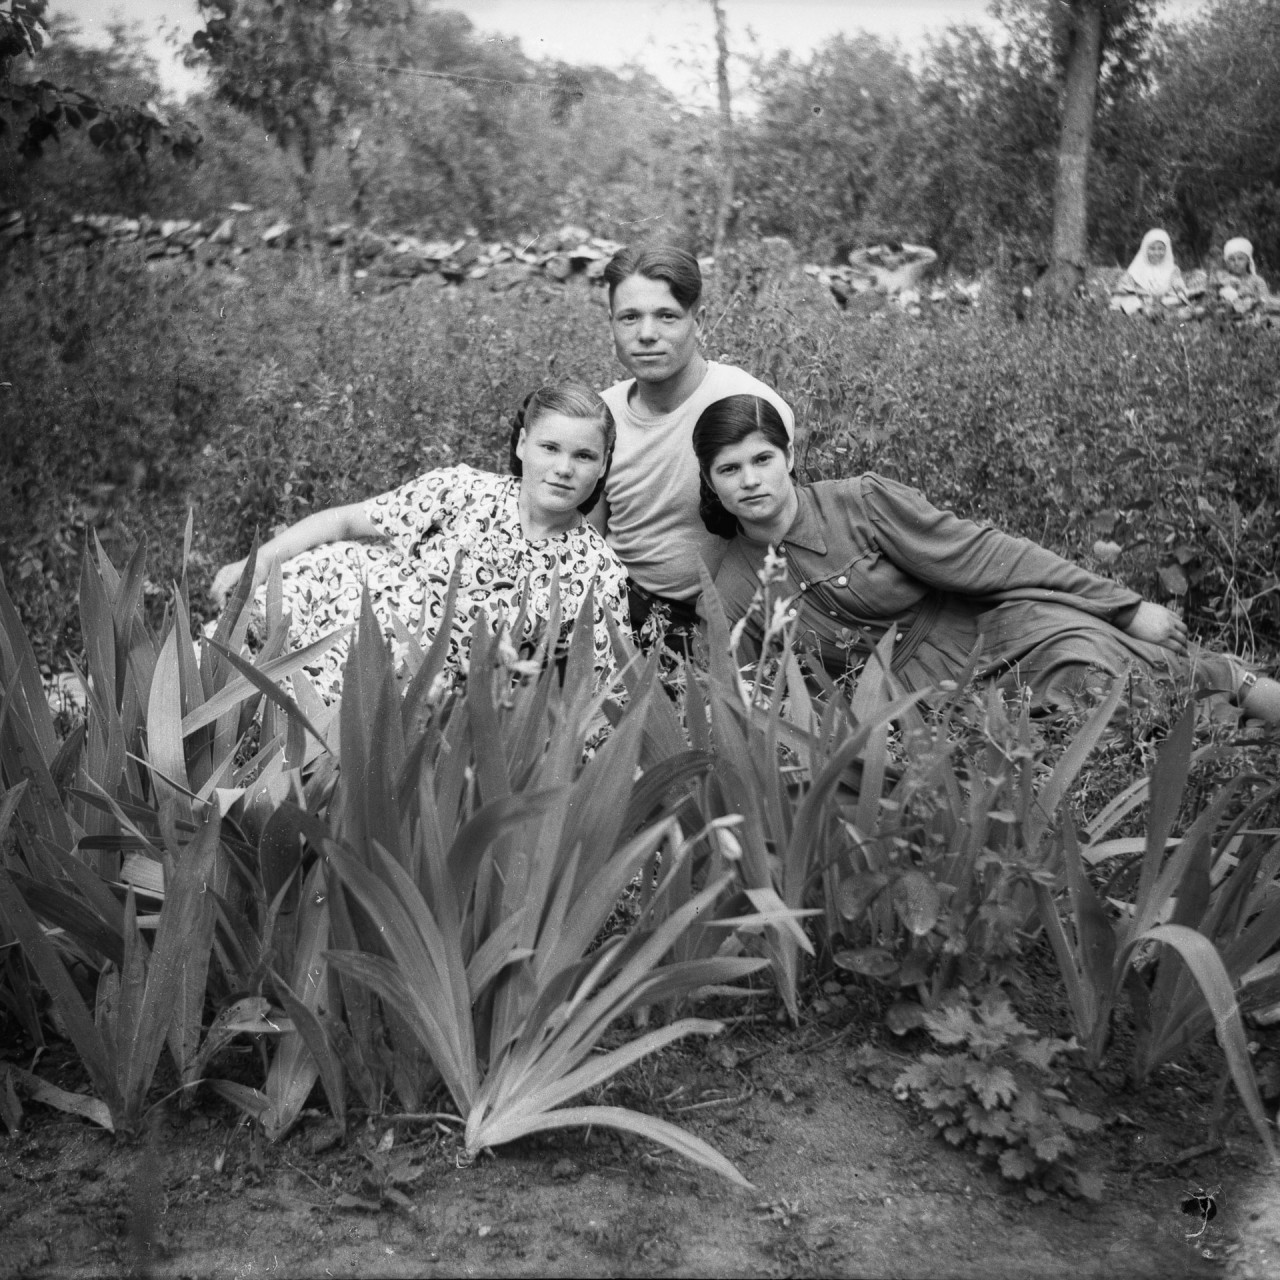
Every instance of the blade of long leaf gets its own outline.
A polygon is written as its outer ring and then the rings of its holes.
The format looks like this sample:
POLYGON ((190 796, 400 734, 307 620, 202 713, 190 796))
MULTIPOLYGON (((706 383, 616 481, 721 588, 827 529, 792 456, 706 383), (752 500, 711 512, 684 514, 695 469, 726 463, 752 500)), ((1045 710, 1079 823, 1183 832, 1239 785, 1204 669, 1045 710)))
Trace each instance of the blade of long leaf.
POLYGON ((543 1112, 505 1131, 502 1137, 482 1141, 476 1150, 514 1140, 532 1133, 555 1129, 598 1126, 624 1130, 665 1146, 689 1160, 719 1174, 735 1185, 748 1190, 755 1190, 733 1164, 703 1140, 666 1121, 624 1108, 603 1106, 587 1106, 543 1112))
POLYGON ((153 781, 160 799, 176 804, 178 814, 190 818, 190 801, 193 791, 187 773, 183 743, 180 663, 178 653, 178 632, 176 626, 169 631, 157 661, 148 703, 147 724, 147 755, 153 781))
MULTIPOLYGON (((396 981, 408 1000, 406 1016, 415 1020, 425 1045, 460 1108, 469 1108, 477 1083, 470 1004, 459 938, 442 935, 428 906, 402 868, 384 854, 379 860, 379 875, 346 852, 336 848, 329 851, 330 863, 379 928, 383 941, 398 967, 396 981)), ((371 975, 385 982, 386 975, 378 968, 361 968, 358 961, 375 959, 332 952, 332 960, 354 977, 367 983, 371 975)), ((387 990, 375 988, 386 999, 387 990)))
POLYGON ((523 926, 526 911, 522 908, 504 921, 475 952, 467 966, 467 982, 471 1000, 474 1004, 488 985, 508 965, 530 957, 535 953, 530 949, 517 947, 516 942, 523 926))
POLYGON ((272 1104, 263 1120, 265 1133, 274 1142, 290 1129, 297 1119, 318 1076, 322 1079, 337 1119, 345 1120, 345 1103, 342 1081, 317 1017, 327 1012, 328 976, 325 957, 330 940, 330 909, 323 862, 314 863, 304 883, 296 915, 296 936, 291 968, 292 984, 277 980, 278 993, 294 1024, 294 1030, 282 1038, 275 1052, 264 1091, 272 1104))
POLYGON ((1094 1027, 1100 1020, 1108 1019, 1120 982, 1115 963, 1117 946, 1116 932, 1103 906, 1087 877, 1072 823, 1069 818, 1063 830, 1063 856, 1076 933, 1081 980, 1087 992, 1094 1027))
POLYGON ((574 898, 561 924, 551 923, 538 937, 538 956, 534 966, 540 980, 571 964, 584 954, 600 930, 624 889, 667 838, 670 830, 666 821, 639 833, 603 865, 592 880, 574 898))
POLYGON ((732 877, 726 875, 709 884, 648 935, 602 989, 593 994, 593 984, 585 982, 566 1007, 565 1025, 573 1027, 574 1035, 559 1035, 539 1053, 538 1069, 554 1080, 563 1076, 591 1050, 645 977, 651 973, 684 930, 719 897, 732 877))
POLYGON ((9 1063, 0 1063, 0 1074, 6 1073, 13 1079, 20 1083, 34 1100, 69 1114, 77 1115, 89 1120, 110 1132, 114 1132, 115 1128, 110 1109, 99 1099, 61 1089, 38 1076, 9 1063))
POLYGON ((582 1065, 562 1076, 556 1076, 542 1062, 528 1076, 517 1094, 501 1089, 494 1091, 492 1104, 485 1106, 485 1099, 490 1093, 490 1082, 486 1081, 485 1089, 468 1118, 467 1142, 469 1147, 483 1134, 491 1135, 478 1145, 487 1145, 511 1140, 498 1135, 505 1125, 517 1124, 525 1118, 552 1110, 589 1089, 595 1088, 647 1056, 686 1036, 697 1034, 713 1037, 723 1032, 723 1024, 714 1020, 687 1018, 644 1034, 608 1052, 594 1055, 582 1065), (507 1106, 499 1105, 498 1100, 505 1094, 510 1100, 507 1106))
POLYGON ((1140 909, 1150 902, 1165 848, 1179 809, 1188 773, 1195 715, 1193 703, 1186 710, 1161 746, 1152 772, 1146 849, 1141 867, 1136 900, 1140 909))
POLYGON ((259 1090, 234 1082, 218 1079, 211 1079, 208 1083, 213 1090, 254 1119, 261 1120, 271 1105, 266 1095, 259 1090))
POLYGON ((300 999, 278 974, 272 973, 276 991, 297 1033, 319 1068, 319 1075, 333 1115, 342 1130, 346 1129, 346 1103, 344 1082, 339 1061, 334 1054, 319 1016, 300 999))
MULTIPOLYGON (((1210 840, 1242 779, 1238 778, 1230 781, 1216 793, 1213 799, 1201 812, 1181 840, 1175 844, 1172 852, 1153 880, 1145 881, 1140 880, 1139 893, 1134 905, 1134 913, 1129 927, 1131 933, 1138 933, 1155 924, 1179 890, 1193 861, 1203 863, 1201 870, 1207 882, 1209 860, 1211 855, 1210 840)), ((1180 919, 1176 923, 1188 923, 1180 919)))
POLYGON ((1109 726, 1125 687, 1125 681, 1116 677, 1103 701, 1073 738, 1067 749, 1063 752, 1051 774, 1038 791, 1029 818, 1025 840, 1028 854, 1035 857, 1041 841, 1059 806, 1070 791, 1078 775, 1109 726))
POLYGON ((28 784, 26 780, 22 780, 12 787, 6 790, 0 800, 0 838, 4 835, 11 821, 19 802, 27 788, 28 784))
POLYGON ((1161 942, 1175 949, 1195 978, 1212 1012, 1216 1033, 1238 1091, 1256 1131, 1273 1163, 1280 1163, 1280 1159, 1263 1108, 1250 1058, 1244 1029, 1231 980, 1215 947, 1207 938, 1193 930, 1179 925, 1161 925, 1148 930, 1132 941, 1124 959, 1131 957, 1136 947, 1146 941, 1161 942))
POLYGON ((121 1115, 120 1095, 116 1083, 114 1066, 101 1035, 57 952, 47 938, 7 870, 0 865, 0 914, 20 944, 27 959, 35 970, 45 991, 50 997, 98 1092, 114 1115, 121 1115))
MULTIPOLYGON (((123 962, 122 937, 82 900, 56 887, 13 872, 14 882, 34 912, 43 919, 64 930, 82 946, 98 952, 117 966, 123 962)), ((0 834, 4 826, 0 822, 0 834)))
MULTIPOLYGON (((270 663, 258 668, 230 649, 211 638, 210 642, 248 682, 288 715, 296 717, 324 749, 328 749, 325 737, 303 713, 295 701, 264 672, 270 663)), ((211 717, 206 718, 210 707, 219 706, 219 700, 226 697, 228 689, 224 689, 191 716, 190 727, 194 729, 220 714, 220 710, 211 717)), ((325 641, 335 642, 340 635, 324 637, 325 641)), ((243 699, 232 698, 227 705, 231 706, 243 699)), ((188 731, 187 722, 183 721, 183 732, 188 731)), ((291 653, 288 658, 296 658, 299 654, 291 653)))
MULTIPOLYGON (((186 966, 193 958, 192 947, 211 940, 211 929, 205 926, 206 913, 211 922, 214 906, 208 883, 212 878, 220 828, 220 814, 215 806, 169 877, 137 1021, 128 1042, 120 1042, 122 1092, 130 1119, 139 1114, 155 1070, 161 1049, 175 1017, 182 1011, 184 1018, 196 1017, 180 999, 186 966)), ((208 952, 193 959, 207 967, 208 952)))

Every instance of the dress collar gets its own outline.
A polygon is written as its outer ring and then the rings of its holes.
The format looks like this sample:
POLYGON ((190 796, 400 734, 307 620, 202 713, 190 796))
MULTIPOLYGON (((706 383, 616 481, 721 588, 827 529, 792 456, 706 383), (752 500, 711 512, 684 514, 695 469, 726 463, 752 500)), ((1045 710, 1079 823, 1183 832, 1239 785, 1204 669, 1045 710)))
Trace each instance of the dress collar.
POLYGON ((822 518, 810 489, 806 486, 796 485, 798 504, 796 517, 783 539, 784 543, 799 547, 820 555, 828 553, 822 518))

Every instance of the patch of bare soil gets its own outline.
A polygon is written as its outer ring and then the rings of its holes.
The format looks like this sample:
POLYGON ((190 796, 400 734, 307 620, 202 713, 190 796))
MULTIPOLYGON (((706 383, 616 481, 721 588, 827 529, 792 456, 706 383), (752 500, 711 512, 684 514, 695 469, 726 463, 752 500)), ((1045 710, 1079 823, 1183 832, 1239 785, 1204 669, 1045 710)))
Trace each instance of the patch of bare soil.
POLYGON ((214 1276, 647 1275, 828 1275, 922 1277, 1269 1277, 1280 1275, 1280 1183, 1243 1119, 1231 1113, 1223 1148, 1169 1164, 1202 1141, 1213 1089, 1166 1079, 1152 1095, 1087 1099, 1108 1121, 1088 1155, 1107 1175, 1107 1196, 1100 1205, 1055 1198, 1039 1205, 934 1136, 922 1117, 884 1094, 852 1082, 844 1065, 855 1028, 831 1036, 818 1027, 781 1035, 750 1032, 669 1053, 629 1074, 608 1098, 670 1117, 698 1132, 735 1160, 757 1189, 744 1193, 633 1138, 606 1132, 556 1134, 507 1149, 470 1167, 458 1168, 459 1145, 448 1126, 425 1120, 357 1125, 345 1146, 326 1117, 316 1113, 278 1146, 266 1147, 213 1099, 184 1112, 169 1107, 136 1146, 31 1103, 25 1130, 0 1146, 0 1276, 73 1277, 106 1275, 214 1276))

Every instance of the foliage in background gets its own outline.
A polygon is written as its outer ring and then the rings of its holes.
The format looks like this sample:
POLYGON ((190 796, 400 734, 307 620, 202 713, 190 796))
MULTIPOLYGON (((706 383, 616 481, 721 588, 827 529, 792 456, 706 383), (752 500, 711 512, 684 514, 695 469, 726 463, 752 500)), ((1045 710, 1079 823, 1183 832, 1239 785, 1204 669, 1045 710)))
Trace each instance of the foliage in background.
MULTIPOLYGON (((617 378, 600 295, 538 283, 504 295, 418 286, 359 302, 317 282, 311 262, 265 258, 248 273, 176 276, 150 271, 127 253, 35 262, 14 251, 0 265, 8 305, 0 315, 6 388, 0 388, 0 427, 10 459, 0 511, 0 566, 46 665, 78 650, 73 595, 83 538, 95 527, 110 552, 145 536, 153 549, 151 602, 164 600, 156 585, 177 577, 187 509, 198 512, 193 576, 241 555, 253 536, 319 508, 381 492, 432 466, 461 461, 502 471, 508 418, 523 394, 549 374, 605 385, 617 378)), ((1018 322, 997 306, 921 325, 891 314, 876 323, 797 309, 787 299, 709 276, 709 354, 756 370, 785 393, 799 411, 802 473, 828 479, 873 468, 920 487, 933 502, 1037 540, 1150 596, 1179 605, 1202 640, 1241 652, 1268 652, 1280 642, 1280 588, 1272 556, 1280 531, 1280 405, 1270 373, 1274 342, 1266 330, 1157 328, 1106 315, 1047 328, 1018 322), (1121 548, 1108 563, 1094 556, 1099 540, 1121 548)))
MULTIPOLYGON (((661 231, 710 248, 719 186, 713 120, 682 104, 651 75, 536 61, 513 40, 480 39, 466 16, 431 3, 337 6, 328 0, 238 6, 210 1, 188 57, 211 70, 213 85, 181 108, 203 135, 200 168, 177 168, 147 140, 169 137, 175 151, 189 151, 187 134, 161 127, 175 106, 140 90, 156 71, 133 30, 115 25, 107 49, 82 47, 62 20, 34 66, 46 77, 142 114, 127 128, 94 123, 103 156, 67 132, 33 164, 0 137, 0 171, 21 205, 50 214, 121 211, 167 217, 212 217, 230 198, 319 221, 352 221, 449 237, 465 231, 528 240, 568 220, 623 241, 661 231)), ((933 245, 945 264, 970 272, 1043 264, 1048 249, 1063 73, 1063 0, 1006 0, 993 6, 994 26, 947 27, 916 60, 872 36, 840 36, 808 54, 749 59, 735 96, 737 176, 731 236, 785 234, 809 258, 841 257, 852 244, 895 237, 933 245)), ((1280 0, 1219 0, 1194 19, 1165 22, 1149 0, 1106 0, 1103 56, 1089 180, 1090 244, 1094 261, 1124 264, 1148 226, 1167 225, 1184 264, 1202 262, 1234 233, 1252 236, 1264 273, 1280 270, 1280 245, 1274 242, 1280 123, 1269 88, 1280 53, 1280 0)), ((54 128, 52 99, 40 127, 54 128)))
MULTIPOLYGON (((14 151, 29 163, 40 159, 48 145, 59 143, 67 130, 83 131, 90 144, 99 151, 121 158, 126 165, 145 165, 150 151, 166 152, 176 160, 192 160, 199 143, 199 129, 185 120, 173 120, 146 95, 128 102, 116 75, 110 75, 103 86, 76 76, 75 53, 59 67, 41 56, 51 32, 44 24, 48 0, 4 0, 0 7, 0 162, 8 161, 0 171, 10 167, 14 151), (76 83, 61 83, 61 72, 70 72, 76 83), (35 78, 32 68, 38 58, 43 75, 35 78)), ((55 18, 50 28, 55 36, 69 36, 73 28, 55 18)), ((115 23, 113 39, 117 45, 129 43, 122 27, 115 23)), ((139 50, 133 49, 133 60, 138 60, 139 50)))
POLYGON ((1243 234, 1250 238, 1273 287, 1280 270, 1280 102, 1272 91, 1280 66, 1280 4, 1275 0, 1214 0, 1187 25, 1162 28, 1153 48, 1153 74, 1160 88, 1137 104, 1138 116, 1127 148, 1134 159, 1127 189, 1154 222, 1161 222, 1198 257, 1206 254, 1226 236, 1243 234))

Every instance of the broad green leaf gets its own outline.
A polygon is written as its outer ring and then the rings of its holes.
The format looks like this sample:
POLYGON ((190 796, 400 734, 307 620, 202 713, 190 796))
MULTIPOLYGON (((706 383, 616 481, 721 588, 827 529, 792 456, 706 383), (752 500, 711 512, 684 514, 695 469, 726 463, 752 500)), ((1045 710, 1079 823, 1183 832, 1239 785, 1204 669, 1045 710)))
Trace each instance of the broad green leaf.
POLYGON ((187 775, 183 741, 181 683, 177 627, 171 629, 160 651, 149 696, 147 718, 147 757, 156 791, 161 800, 175 803, 182 817, 191 818, 190 798, 194 793, 187 775))
POLYGON ((509 1135, 484 1141, 484 1135, 478 1135, 479 1150, 534 1133, 556 1129, 600 1126, 632 1132, 643 1138, 663 1145, 689 1160, 719 1174, 736 1185, 748 1190, 755 1190, 734 1165, 703 1140, 668 1122, 624 1108, 603 1106, 587 1106, 542 1112, 508 1128, 509 1135))
POLYGON ((837 967, 874 978, 885 979, 897 971, 898 963, 892 954, 882 948, 874 947, 868 947, 859 949, 839 951, 834 955, 833 960, 837 967))
POLYGON ((39 1102, 68 1114, 76 1115, 89 1120, 110 1132, 115 1132, 115 1124, 110 1110, 106 1104, 99 1099, 61 1089, 40 1077, 10 1063, 0 1063, 0 1075, 6 1074, 21 1085, 32 1098, 39 1102))
POLYGON ((937 885, 928 875, 916 868, 905 872, 895 879, 891 891, 891 897, 895 911, 910 933, 918 937, 923 937, 931 932, 938 920, 941 909, 941 901, 937 885))
POLYGON ((878 894, 889 885, 889 876, 879 871, 859 872, 840 881, 836 897, 837 910, 846 921, 855 922, 859 919, 878 894))

